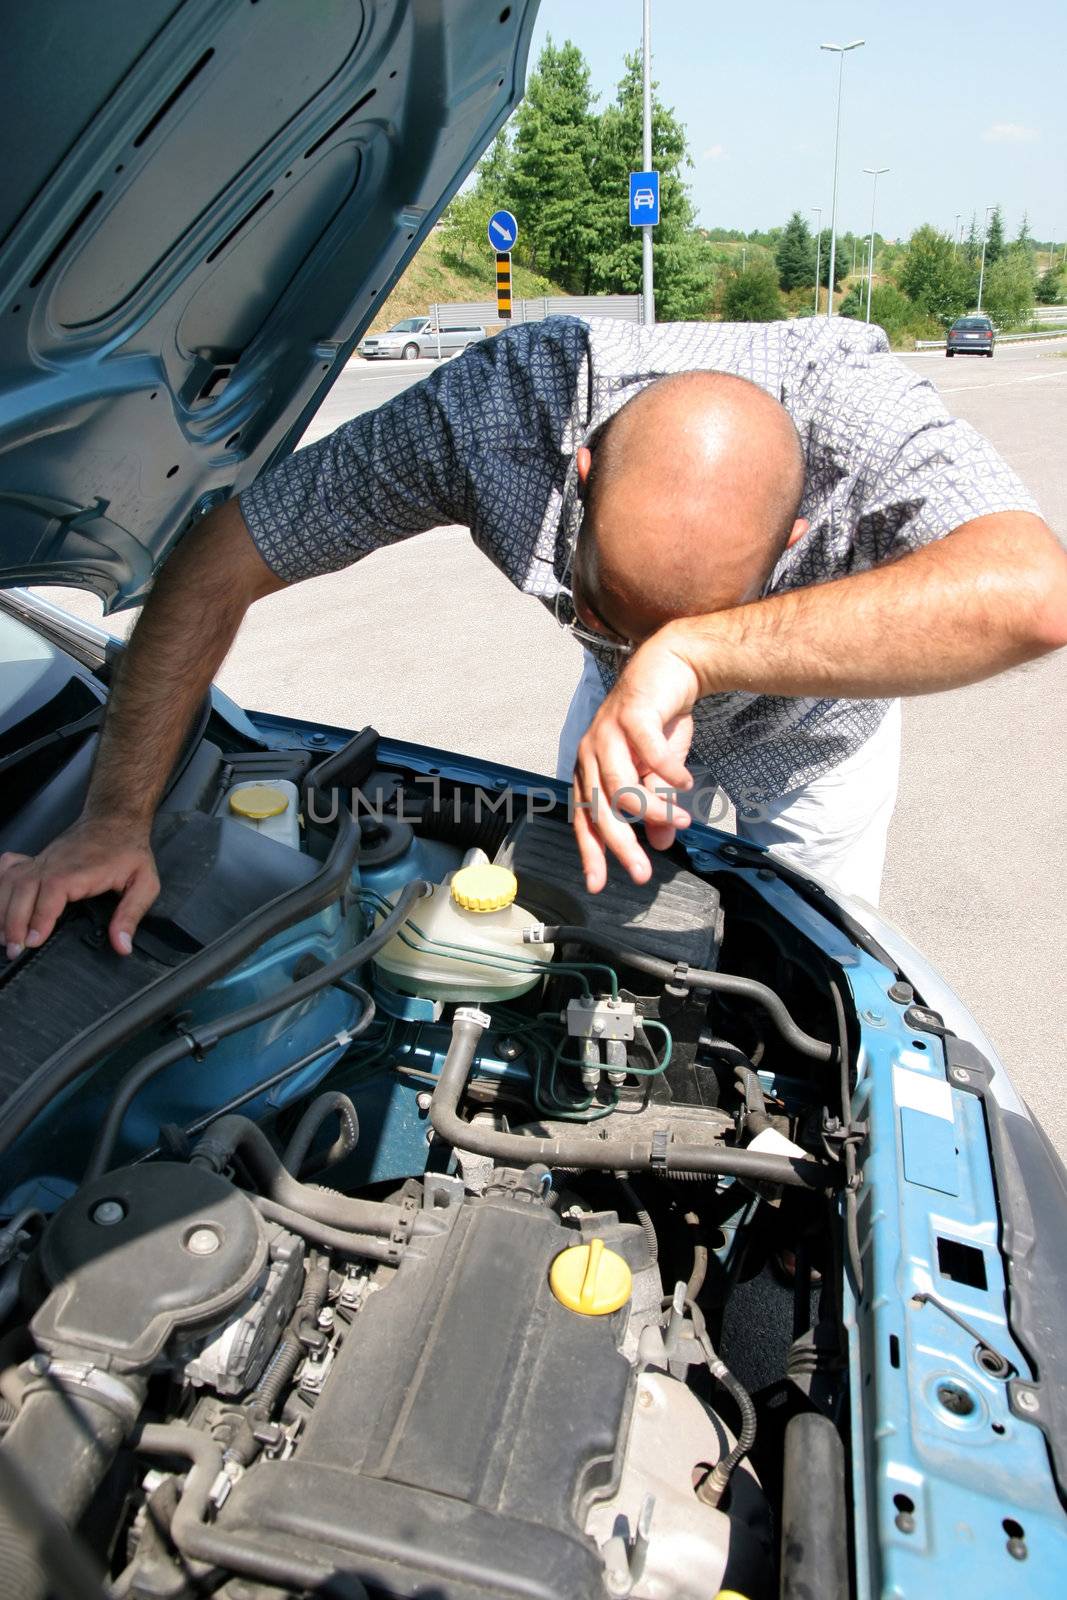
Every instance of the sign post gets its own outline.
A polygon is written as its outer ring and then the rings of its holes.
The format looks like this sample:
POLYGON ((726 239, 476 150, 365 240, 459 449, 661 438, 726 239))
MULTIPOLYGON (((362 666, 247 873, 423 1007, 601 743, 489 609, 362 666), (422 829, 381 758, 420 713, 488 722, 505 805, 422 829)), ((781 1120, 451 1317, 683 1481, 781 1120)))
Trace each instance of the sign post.
MULTIPOLYGON (((659 194, 658 175, 650 173, 653 164, 652 141, 651 21, 651 0, 643 0, 642 54, 643 58, 643 145, 642 158, 644 167, 656 180, 652 188, 654 196, 654 217, 642 222, 642 265, 643 321, 646 326, 654 326, 655 318, 653 279, 653 244, 651 228, 659 222, 659 194)), ((631 225, 633 220, 634 183, 631 177, 631 225)))
POLYGON ((511 252, 517 240, 518 228, 516 219, 512 213, 504 209, 494 212, 488 223, 488 237, 490 245, 496 254, 497 311, 499 320, 510 320, 512 316, 512 287, 511 252))

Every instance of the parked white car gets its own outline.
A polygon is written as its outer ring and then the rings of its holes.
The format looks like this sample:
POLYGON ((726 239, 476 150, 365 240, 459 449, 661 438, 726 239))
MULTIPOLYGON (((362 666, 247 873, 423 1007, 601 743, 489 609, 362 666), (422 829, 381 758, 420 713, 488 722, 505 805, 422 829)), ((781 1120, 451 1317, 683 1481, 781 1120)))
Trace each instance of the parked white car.
POLYGON ((367 336, 358 347, 359 354, 366 359, 398 359, 411 360, 421 357, 451 356, 486 337, 485 327, 475 325, 438 328, 430 317, 410 317, 397 322, 383 334, 367 336))

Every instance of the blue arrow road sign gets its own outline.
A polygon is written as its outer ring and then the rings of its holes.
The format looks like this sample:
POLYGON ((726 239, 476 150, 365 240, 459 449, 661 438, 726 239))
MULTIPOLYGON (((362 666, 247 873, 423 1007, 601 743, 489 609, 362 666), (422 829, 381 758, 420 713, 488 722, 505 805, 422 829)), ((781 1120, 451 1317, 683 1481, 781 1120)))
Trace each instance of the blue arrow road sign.
POLYGON ((491 217, 488 224, 488 236, 490 245, 496 252, 511 252, 517 240, 518 228, 514 215, 506 210, 498 210, 491 217))
POLYGON ((629 221, 631 226, 656 226, 660 221, 659 174, 655 171, 631 172, 629 176, 629 221))

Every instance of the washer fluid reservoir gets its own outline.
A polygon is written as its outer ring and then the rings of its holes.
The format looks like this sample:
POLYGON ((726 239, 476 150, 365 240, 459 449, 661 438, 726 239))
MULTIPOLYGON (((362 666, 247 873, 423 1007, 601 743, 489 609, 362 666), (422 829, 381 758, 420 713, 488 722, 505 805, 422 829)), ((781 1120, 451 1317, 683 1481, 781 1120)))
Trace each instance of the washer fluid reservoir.
POLYGON ((407 922, 376 956, 374 965, 387 985, 397 991, 442 1001, 471 1002, 503 1001, 524 994, 537 983, 552 959, 552 946, 523 944, 522 931, 539 919, 515 902, 519 884, 508 868, 487 864, 464 866, 415 905, 407 922))

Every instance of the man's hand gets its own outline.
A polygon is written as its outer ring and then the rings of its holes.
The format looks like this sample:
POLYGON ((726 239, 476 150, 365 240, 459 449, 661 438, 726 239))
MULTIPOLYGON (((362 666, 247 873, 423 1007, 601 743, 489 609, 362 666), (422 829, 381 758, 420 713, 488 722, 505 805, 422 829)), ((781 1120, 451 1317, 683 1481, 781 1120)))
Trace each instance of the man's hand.
POLYGON ((672 623, 641 645, 604 701, 579 746, 574 781, 574 824, 588 889, 595 893, 603 889, 607 876, 607 850, 611 850, 638 884, 648 881, 651 866, 625 816, 642 819, 650 845, 665 850, 690 819, 666 791, 687 790, 693 781, 684 764, 693 732, 692 710, 700 691, 699 678, 682 647, 683 633, 672 623))
POLYGON ((26 947, 35 948, 47 938, 68 903, 112 891, 121 894, 109 926, 110 941, 117 954, 129 955, 137 926, 158 895, 160 886, 147 835, 131 829, 129 821, 109 818, 81 820, 34 858, 11 853, 0 856, 0 935, 12 960, 26 947))
POLYGON ((234 500, 209 513, 180 543, 159 576, 120 661, 81 820, 34 859, 8 855, 0 857, 0 935, 10 956, 46 940, 66 904, 112 890, 123 896, 109 927, 115 952, 128 955, 134 930, 160 890, 148 842, 153 817, 187 730, 251 603, 284 585, 260 557, 234 500))
POLYGON ((692 737, 692 709, 699 699, 733 691, 808 698, 890 698, 941 691, 973 683, 1067 645, 1067 553, 1041 519, 1027 512, 1005 512, 978 518, 934 542, 874 569, 716 612, 670 622, 640 646, 601 707, 579 747, 575 778, 575 826, 589 890, 596 893, 606 883, 606 845, 638 883, 647 881, 651 867, 629 826, 609 809, 642 815, 642 798, 617 792, 635 784, 650 796, 644 815, 649 843, 663 849, 688 819, 655 793, 656 788, 691 785, 682 763, 692 737))

